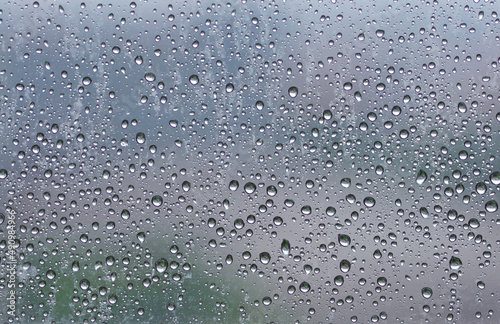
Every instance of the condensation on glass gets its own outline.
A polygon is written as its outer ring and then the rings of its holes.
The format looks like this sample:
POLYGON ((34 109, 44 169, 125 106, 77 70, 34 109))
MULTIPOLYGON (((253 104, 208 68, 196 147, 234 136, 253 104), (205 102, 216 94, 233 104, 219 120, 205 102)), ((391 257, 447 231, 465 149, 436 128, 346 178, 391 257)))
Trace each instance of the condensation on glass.
POLYGON ((66 1, 4 2, 0 10, 0 129, 1 139, 0 294, 2 305, 15 290, 15 313, 2 306, 0 320, 6 323, 443 323, 498 323, 500 292, 496 259, 499 251, 500 127, 499 89, 500 27, 497 1, 242 1, 200 1, 70 2, 66 1), (11 272, 7 253, 14 250, 17 264, 11 272), (15 214, 15 227, 9 227, 9 215, 15 214), (9 229, 15 232, 16 240, 9 243, 9 229), (8 284, 13 272, 15 285, 8 284))

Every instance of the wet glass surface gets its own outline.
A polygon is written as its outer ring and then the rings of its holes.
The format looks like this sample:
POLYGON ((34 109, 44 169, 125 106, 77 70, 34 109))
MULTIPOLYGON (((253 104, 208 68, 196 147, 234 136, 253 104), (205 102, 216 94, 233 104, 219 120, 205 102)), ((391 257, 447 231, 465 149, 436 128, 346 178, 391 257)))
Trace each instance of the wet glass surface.
POLYGON ((500 129, 499 85, 500 43, 500 6, 494 1, 376 1, 243 1, 229 2, 191 1, 79 2, 4 2, 0 10, 0 139, 0 213, 0 305, 0 322, 10 323, 498 323, 500 294, 496 260, 499 251, 500 129))

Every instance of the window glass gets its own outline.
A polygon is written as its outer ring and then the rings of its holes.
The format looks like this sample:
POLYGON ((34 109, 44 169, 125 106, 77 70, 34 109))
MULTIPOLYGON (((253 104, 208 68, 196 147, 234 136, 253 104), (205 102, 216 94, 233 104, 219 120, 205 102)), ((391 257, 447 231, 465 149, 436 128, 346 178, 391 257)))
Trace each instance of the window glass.
POLYGON ((495 1, 220 1, 40 1, 3 3, 0 10, 0 185, 0 272, 1 322, 11 323, 498 323, 500 292, 497 271, 500 178, 499 7, 495 1))

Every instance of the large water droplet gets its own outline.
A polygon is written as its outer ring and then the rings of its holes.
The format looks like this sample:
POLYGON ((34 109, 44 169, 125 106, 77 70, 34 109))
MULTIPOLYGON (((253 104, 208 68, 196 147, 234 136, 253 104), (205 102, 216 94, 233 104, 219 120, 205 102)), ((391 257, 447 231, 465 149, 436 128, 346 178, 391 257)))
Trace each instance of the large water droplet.
POLYGON ((290 252, 290 242, 288 240, 284 239, 283 240, 281 244, 281 250, 284 255, 288 255, 290 252))
POLYGON ((423 287, 421 293, 422 291, 422 296, 427 299, 431 298, 433 293, 432 289, 428 287, 423 287))
POLYGON ((251 194, 255 192, 256 188, 256 185, 254 183, 250 182, 249 182, 244 185, 244 190, 247 194, 251 194))
POLYGON ((311 288, 309 284, 310 283, 305 282, 305 281, 300 284, 299 288, 301 292, 305 293, 309 292, 311 288))
POLYGON ((490 176, 490 180, 492 184, 496 185, 500 185, 500 172, 494 171, 496 172, 493 172, 490 176))
POLYGON ((345 273, 349 272, 351 267, 351 265, 349 261, 344 259, 340 263, 340 270, 345 273))
POLYGON ((291 98, 293 98, 297 97, 298 93, 298 88, 294 86, 293 86, 288 89, 288 93, 291 98))
POLYGON ((259 258, 260 262, 265 265, 269 263, 271 258, 270 254, 267 252, 262 252, 261 254, 260 252, 259 258))
POLYGON ((189 78, 189 82, 193 85, 195 85, 199 83, 199 77, 196 75, 191 75, 189 78))
POLYGON ((416 182, 418 185, 422 185, 427 179, 427 175, 425 171, 420 169, 417 175, 416 182))
POLYGON ((233 180, 231 181, 230 181, 229 185, 229 189, 232 191, 236 191, 239 187, 239 182, 237 180, 233 180))
POLYGON ((157 195, 156 195, 152 197, 152 203, 154 206, 159 207, 163 204, 163 200, 161 196, 157 195))
POLYGON ((146 73, 145 76, 146 81, 150 82, 154 82, 156 79, 156 75, 154 73, 148 72, 150 73, 146 73))
POLYGON ((338 240, 340 245, 346 247, 350 245, 351 241, 350 237, 348 235, 344 234, 338 234, 338 240))
POLYGON ((457 270, 461 268, 462 266, 462 262, 458 257, 452 256, 450 259, 449 263, 450 269, 455 270, 457 270))
POLYGON ((158 260, 157 259, 155 266, 157 272, 161 273, 165 272, 168 267, 168 263, 166 259, 162 258, 158 260))
POLYGON ((498 205, 496 201, 494 200, 490 200, 492 201, 488 201, 485 205, 485 209, 489 212, 492 213, 497 211, 498 209, 498 205))

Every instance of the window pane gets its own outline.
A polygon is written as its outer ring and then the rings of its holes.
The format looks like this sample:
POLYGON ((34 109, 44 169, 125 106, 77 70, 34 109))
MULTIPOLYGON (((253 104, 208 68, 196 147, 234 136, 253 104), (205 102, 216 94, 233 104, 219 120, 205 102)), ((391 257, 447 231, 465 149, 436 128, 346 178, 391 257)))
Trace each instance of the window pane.
POLYGON ((1 299, 0 320, 7 323, 369 323, 498 323, 500 294, 495 267, 498 248, 500 165, 497 160, 500 144, 498 5, 493 1, 454 2, 316 1, 242 1, 228 2, 196 1, 72 2, 5 2, 0 10, 0 76, 1 112, 0 199, 1 299))

